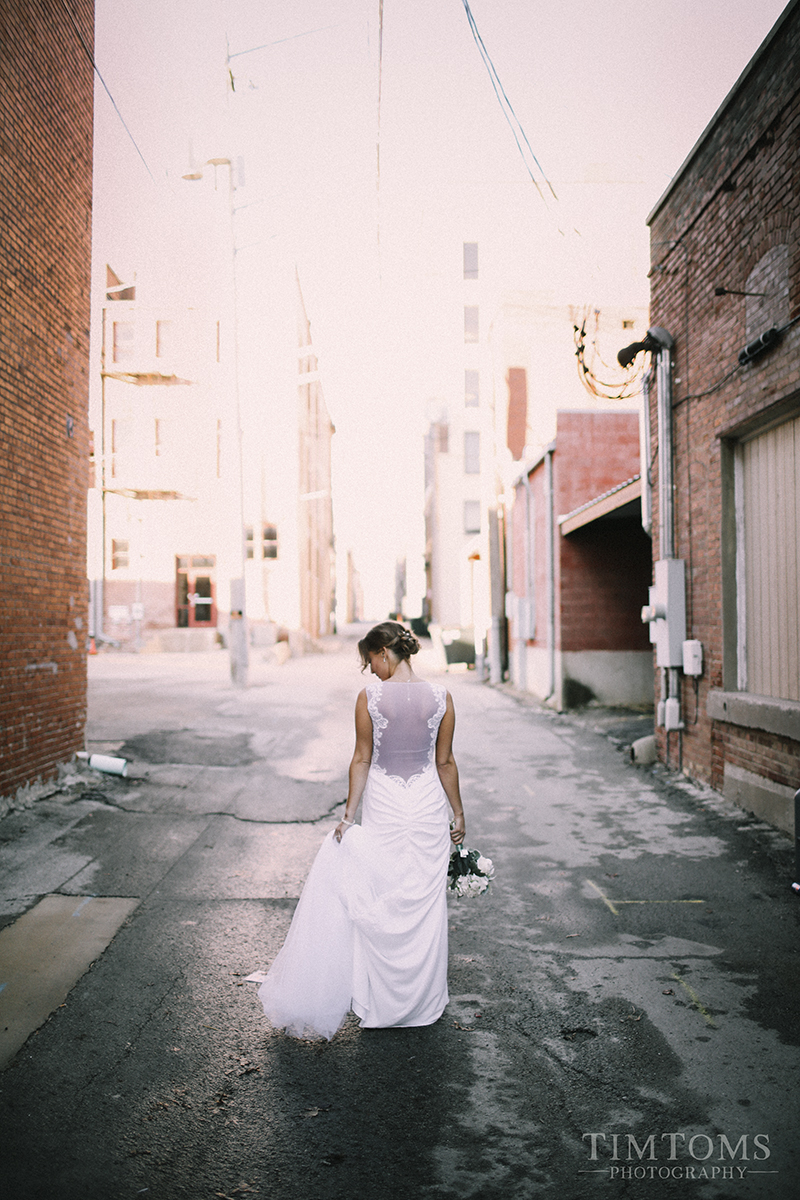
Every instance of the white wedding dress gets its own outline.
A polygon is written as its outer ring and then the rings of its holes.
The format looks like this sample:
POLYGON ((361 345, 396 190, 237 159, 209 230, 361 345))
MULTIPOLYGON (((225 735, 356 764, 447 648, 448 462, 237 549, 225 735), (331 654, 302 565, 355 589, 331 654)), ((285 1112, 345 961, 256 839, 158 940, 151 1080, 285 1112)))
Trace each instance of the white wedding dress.
POLYGON ((348 828, 339 844, 331 832, 323 842, 307 879, 284 944, 258 993, 270 1023, 297 1037, 332 1037, 351 1008, 365 1027, 423 1026, 438 1020, 448 1002, 446 876, 450 850, 448 802, 435 766, 435 745, 448 694, 444 687, 423 682, 403 683, 372 681, 365 690, 373 729, 373 754, 362 802, 362 824, 348 828))

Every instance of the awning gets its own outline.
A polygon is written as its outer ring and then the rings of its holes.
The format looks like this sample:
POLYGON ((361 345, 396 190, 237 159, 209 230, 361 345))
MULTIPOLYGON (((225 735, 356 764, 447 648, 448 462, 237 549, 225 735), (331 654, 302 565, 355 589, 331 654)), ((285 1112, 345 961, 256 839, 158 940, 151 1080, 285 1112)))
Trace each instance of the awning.
POLYGON ((642 489, 641 475, 637 474, 632 478, 620 484, 577 508, 568 514, 558 517, 558 522, 562 535, 566 536, 574 531, 603 517, 621 517, 629 514, 619 511, 630 505, 630 515, 636 515, 638 508, 636 502, 640 500, 642 489))

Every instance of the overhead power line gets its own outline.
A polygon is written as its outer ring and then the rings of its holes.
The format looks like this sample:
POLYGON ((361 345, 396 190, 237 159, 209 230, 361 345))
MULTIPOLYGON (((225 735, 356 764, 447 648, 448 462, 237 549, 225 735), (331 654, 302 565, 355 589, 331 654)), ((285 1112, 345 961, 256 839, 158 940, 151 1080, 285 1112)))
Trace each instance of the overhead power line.
POLYGON ((98 68, 93 55, 82 34, 75 17, 65 0, 61 0, 62 5, 74 29, 79 41, 91 64, 93 69, 104 89, 122 125, 151 179, 155 183, 156 181, 145 158, 122 115, 109 89, 98 68))
POLYGON ((472 35, 488 73, 496 96, 513 136, 530 178, 543 200, 545 197, 532 168, 530 159, 535 166, 554 199, 558 199, 554 190, 535 154, 523 127, 517 116, 504 88, 497 71, 480 34, 468 0, 462 0, 472 35))

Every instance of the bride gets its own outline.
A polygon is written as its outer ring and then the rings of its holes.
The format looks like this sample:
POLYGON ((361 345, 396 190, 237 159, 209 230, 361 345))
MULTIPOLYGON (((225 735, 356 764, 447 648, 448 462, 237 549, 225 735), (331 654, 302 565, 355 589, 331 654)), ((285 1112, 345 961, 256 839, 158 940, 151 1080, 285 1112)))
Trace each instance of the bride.
POLYGON ((258 993, 270 1023, 297 1037, 332 1037, 351 1008, 365 1028, 425 1026, 439 1019, 448 1001, 446 875, 451 845, 464 842, 465 823, 452 744, 455 720, 452 698, 444 687, 417 678, 409 660, 419 649, 418 639, 399 622, 388 621, 374 627, 358 645, 363 670, 369 667, 374 678, 358 695, 355 714, 356 745, 349 771, 349 788, 344 817, 323 843, 309 874, 284 944, 258 993), (363 799, 362 822, 356 825, 354 817, 363 799))

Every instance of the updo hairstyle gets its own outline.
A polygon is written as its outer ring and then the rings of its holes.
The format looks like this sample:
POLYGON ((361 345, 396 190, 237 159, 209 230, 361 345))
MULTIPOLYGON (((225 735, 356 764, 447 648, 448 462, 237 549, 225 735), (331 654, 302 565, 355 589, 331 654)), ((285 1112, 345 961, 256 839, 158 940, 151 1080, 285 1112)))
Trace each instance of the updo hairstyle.
POLYGON ((399 622, 393 621, 386 621, 372 628, 358 644, 358 650, 361 658, 363 671, 370 663, 369 654, 389 649, 400 660, 408 660, 420 650, 420 643, 414 634, 399 622))

